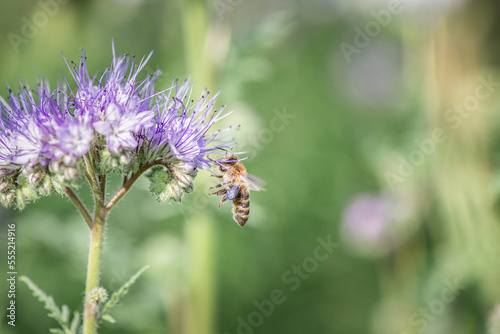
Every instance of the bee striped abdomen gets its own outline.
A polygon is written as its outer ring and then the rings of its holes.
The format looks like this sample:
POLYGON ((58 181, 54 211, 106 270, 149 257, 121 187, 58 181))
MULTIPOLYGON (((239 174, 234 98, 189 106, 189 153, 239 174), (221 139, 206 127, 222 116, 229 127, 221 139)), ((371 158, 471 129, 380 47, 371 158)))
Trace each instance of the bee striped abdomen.
POLYGON ((238 195, 233 201, 233 218, 241 227, 244 226, 248 219, 250 210, 249 205, 250 205, 249 190, 243 183, 240 187, 238 195))
POLYGON ((218 170, 220 174, 211 176, 224 180, 220 183, 208 189, 225 187, 210 194, 222 196, 219 203, 218 208, 224 203, 231 200, 233 201, 233 210, 232 208, 233 217, 240 227, 244 226, 249 218, 250 204, 249 194, 251 190, 259 191, 265 189, 260 186, 263 182, 256 177, 247 173, 245 166, 241 162, 235 154, 227 154, 225 157, 215 160, 207 156, 208 159, 218 165, 218 170))

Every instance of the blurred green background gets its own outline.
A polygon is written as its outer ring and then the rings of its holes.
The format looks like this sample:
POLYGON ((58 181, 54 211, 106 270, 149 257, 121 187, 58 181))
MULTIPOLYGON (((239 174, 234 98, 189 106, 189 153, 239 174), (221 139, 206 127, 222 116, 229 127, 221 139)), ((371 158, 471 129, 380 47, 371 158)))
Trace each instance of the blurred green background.
MULTIPOLYGON (((186 196, 182 204, 161 205, 148 195, 148 181, 143 177, 110 216, 103 255, 102 286, 113 292, 146 263, 152 266, 113 312, 116 324, 103 323, 99 333, 244 334, 259 333, 500 333, 500 238, 498 200, 500 191, 499 100, 499 6, 496 1, 424 0, 389 1, 293 0, 192 0, 16 1, 0 0, 0 79, 18 89, 18 77, 34 86, 38 75, 48 77, 53 86, 67 70, 61 52, 70 60, 79 60, 80 48, 86 49, 90 73, 101 72, 110 65, 112 38, 118 54, 129 53, 140 57, 154 50, 146 71, 162 70, 158 88, 167 88, 173 78, 193 78, 196 94, 204 88, 221 92, 218 102, 236 111, 225 124, 241 124, 236 151, 248 151, 247 169, 267 181, 267 192, 252 192, 250 220, 242 230, 233 222, 229 203, 217 210, 218 198, 207 197, 208 189, 215 182, 206 171, 195 180, 195 192, 186 196), (330 241, 335 247, 321 248, 330 241)), ((81 311, 89 236, 87 226, 67 199, 51 196, 31 205, 23 212, 0 211, 0 252, 6 254, 7 223, 16 223, 18 273, 28 276, 59 303, 81 311)), ((16 291, 16 327, 7 326, 6 255, 0 262, 0 333, 45 333, 57 325, 19 280, 16 291)), ((90 191, 85 185, 79 192, 91 207, 90 191)), ((110 192, 121 180, 110 178, 110 192)))

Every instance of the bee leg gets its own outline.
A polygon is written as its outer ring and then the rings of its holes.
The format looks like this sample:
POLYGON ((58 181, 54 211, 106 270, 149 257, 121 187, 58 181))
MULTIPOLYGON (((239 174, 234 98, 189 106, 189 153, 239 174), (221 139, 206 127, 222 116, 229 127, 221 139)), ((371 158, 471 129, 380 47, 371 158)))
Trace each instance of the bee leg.
POLYGON ((214 194, 219 196, 224 195, 226 194, 227 190, 228 189, 221 189, 213 193, 209 193, 209 195, 214 195, 214 194))
POLYGON ((224 185, 230 184, 233 181, 227 181, 223 182, 212 187, 209 187, 209 189, 212 189, 222 187, 224 185))
POLYGON ((218 205, 218 209, 220 209, 221 204, 225 203, 225 202, 229 200, 227 198, 225 194, 221 199, 218 205))
POLYGON ((223 175, 219 175, 211 174, 212 177, 223 178, 223 175))

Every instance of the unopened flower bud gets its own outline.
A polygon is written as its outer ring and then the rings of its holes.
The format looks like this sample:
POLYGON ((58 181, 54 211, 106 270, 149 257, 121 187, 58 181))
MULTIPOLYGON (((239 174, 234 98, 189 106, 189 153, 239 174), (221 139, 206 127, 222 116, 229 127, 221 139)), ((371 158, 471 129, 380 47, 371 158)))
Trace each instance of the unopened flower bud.
POLYGON ((55 161, 51 163, 49 167, 50 170, 55 173, 59 173, 61 171, 62 163, 59 161, 55 161))
POLYGON ((178 172, 174 172, 174 175, 178 182, 180 186, 184 188, 188 187, 192 184, 193 180, 193 177, 187 174, 182 173, 178 172))
POLYGON ((95 304, 105 302, 108 300, 108 294, 106 290, 102 287, 98 287, 91 290, 88 297, 88 302, 91 304, 95 304))
POLYGON ((24 187, 20 188, 25 199, 29 201, 30 200, 34 200, 38 198, 38 196, 35 190, 30 186, 22 186, 24 187))
POLYGON ((77 160, 77 158, 73 155, 66 155, 63 157, 63 161, 64 165, 69 166, 74 166, 77 160))
POLYGON ((5 181, 4 182, 0 182, 0 192, 2 192, 6 190, 10 187, 11 183, 12 182, 5 181))
POLYGON ((5 193, 0 196, 0 200, 5 207, 9 206, 12 202, 14 198, 14 192, 7 192, 9 193, 5 193))
POLYGON ((94 314, 98 312, 99 306, 103 302, 107 301, 108 297, 108 294, 106 290, 102 287, 97 287, 90 291, 90 292, 88 296, 88 302, 92 305, 91 308, 90 312, 94 314))
POLYGON ((177 171, 182 173, 187 174, 194 176, 195 176, 197 172, 195 166, 194 166, 191 164, 183 161, 179 161, 173 164, 172 163, 172 168, 177 171))
POLYGON ((52 188, 50 177, 46 176, 43 181, 41 187, 39 187, 39 191, 42 195, 46 196, 50 195, 52 188))
POLYGON ((51 179, 51 183, 52 189, 54 189, 57 193, 64 194, 65 184, 64 179, 62 176, 58 175, 54 175, 51 179))
POLYGON ((67 180, 77 179, 78 177, 78 172, 77 168, 71 167, 66 167, 64 171, 64 175, 67 180))
POLYGON ((29 183, 32 185, 34 185, 38 183, 41 179, 44 174, 42 171, 38 171, 40 172, 37 172, 29 174, 27 178, 29 183))
POLYGON ((129 163, 130 163, 131 159, 130 158, 127 154, 121 154, 120 157, 120 164, 125 165, 129 163))
POLYGON ((158 197, 160 197, 160 201, 167 201, 169 200, 180 201, 184 192, 182 188, 175 182, 172 182, 166 186, 165 191, 158 197))
POLYGON ((25 207, 25 199, 23 193, 21 189, 18 189, 16 192, 16 196, 15 196, 17 201, 17 205, 19 209, 19 210, 23 210, 25 207))

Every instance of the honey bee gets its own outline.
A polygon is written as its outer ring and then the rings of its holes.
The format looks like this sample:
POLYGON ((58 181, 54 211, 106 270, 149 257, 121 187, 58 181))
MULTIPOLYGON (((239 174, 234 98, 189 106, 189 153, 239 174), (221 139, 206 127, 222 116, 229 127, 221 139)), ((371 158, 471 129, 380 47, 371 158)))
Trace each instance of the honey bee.
POLYGON ((263 187, 264 182, 255 176, 247 173, 245 166, 238 159, 236 155, 232 154, 228 154, 217 161, 209 157, 208 158, 219 166, 218 170, 222 175, 210 175, 224 180, 222 182, 208 189, 225 187, 208 195, 218 195, 222 197, 219 203, 218 207, 220 210, 220 205, 229 200, 233 200, 233 217, 240 227, 243 227, 249 218, 250 207, 250 200, 249 198, 250 190, 259 191, 265 190, 263 187))

